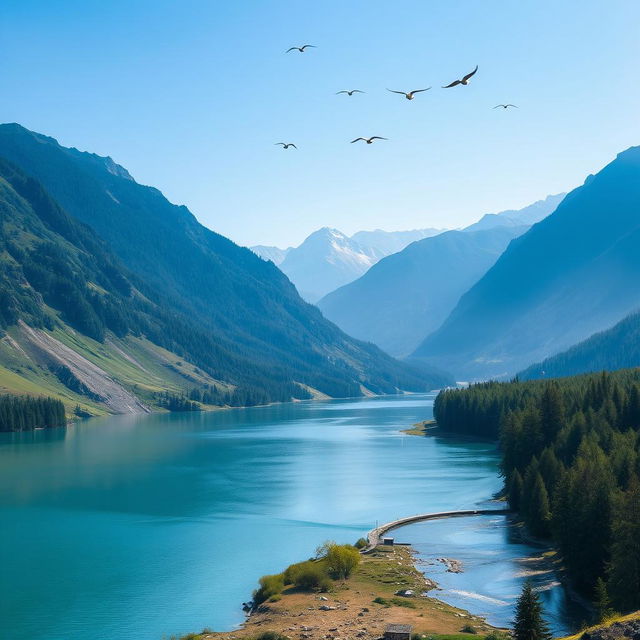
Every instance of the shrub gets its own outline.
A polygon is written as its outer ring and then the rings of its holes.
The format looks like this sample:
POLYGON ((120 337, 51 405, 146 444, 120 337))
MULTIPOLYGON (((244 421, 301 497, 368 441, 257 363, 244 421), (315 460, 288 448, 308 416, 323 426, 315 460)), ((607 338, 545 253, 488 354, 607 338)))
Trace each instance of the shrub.
POLYGON ((360 554, 356 548, 350 545, 342 545, 332 544, 328 549, 325 557, 327 562, 329 574, 335 579, 344 579, 348 578, 359 563, 361 559, 360 554))
POLYGON ((291 565, 284 571, 284 580, 285 584, 292 584, 301 589, 305 590, 328 591, 331 585, 329 577, 327 573, 325 562, 319 562, 311 560, 291 565))
POLYGON ((461 633, 477 634, 477 631, 472 625, 468 624, 461 629, 461 633))
POLYGON ((259 581, 260 587, 254 591, 253 596, 254 604, 258 605, 262 603, 273 596, 280 594, 284 587, 284 579, 282 574, 275 574, 273 575, 266 575, 260 578, 259 581))
POLYGON ((264 631, 255 637, 255 640, 288 640, 286 636, 275 631, 264 631))
POLYGON ((368 544, 368 542, 366 538, 362 537, 356 541, 355 545, 354 545, 356 549, 360 549, 365 548, 368 544))

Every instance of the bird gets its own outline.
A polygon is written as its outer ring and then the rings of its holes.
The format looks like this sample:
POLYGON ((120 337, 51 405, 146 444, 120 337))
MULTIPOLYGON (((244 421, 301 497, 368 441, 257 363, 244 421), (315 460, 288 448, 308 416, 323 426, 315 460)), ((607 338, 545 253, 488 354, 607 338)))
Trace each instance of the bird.
POLYGON ((404 95, 407 100, 413 100, 416 93, 423 92, 428 90, 432 88, 431 87, 427 87, 429 88, 415 90, 408 92, 398 91, 387 89, 388 91, 399 94, 404 95))
POLYGON ((273 146, 282 145, 283 150, 284 149, 288 149, 290 147, 297 149, 297 147, 294 143, 290 143, 278 142, 280 143, 275 143, 275 145, 273 146))
POLYGON ((499 104, 492 108, 495 109, 496 109, 500 107, 504 108, 505 110, 510 107, 519 108, 517 105, 511 104, 499 104))
POLYGON ((339 91, 335 94, 337 95, 342 94, 348 94, 346 95, 351 96, 355 93, 366 93, 363 91, 355 89, 351 90, 345 90, 339 91))
POLYGON ((296 50, 302 53, 304 53, 307 48, 318 48, 314 45, 308 44, 306 44, 300 47, 294 46, 290 48, 285 52, 288 53, 294 50, 296 50))
POLYGON ((441 87, 444 88, 450 88, 459 85, 468 85, 471 77, 476 73, 478 69, 478 64, 475 69, 471 72, 466 75, 460 80, 456 80, 448 85, 441 87))
POLYGON ((361 140, 367 143, 368 144, 372 144, 374 140, 378 139, 383 140, 387 140, 389 139, 383 137, 377 136, 373 136, 369 138, 359 137, 351 141, 351 143, 354 143, 361 140))

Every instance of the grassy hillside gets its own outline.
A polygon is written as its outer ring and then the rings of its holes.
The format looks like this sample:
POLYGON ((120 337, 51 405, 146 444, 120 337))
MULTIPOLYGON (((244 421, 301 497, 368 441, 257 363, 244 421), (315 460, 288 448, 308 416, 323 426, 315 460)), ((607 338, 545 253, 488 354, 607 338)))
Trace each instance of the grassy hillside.
MULTIPOLYGON (((118 245, 125 236, 138 259, 131 266, 147 265, 136 275, 95 231, 68 214, 37 180, 0 158, 0 329, 5 332, 0 353, 3 386, 10 391, 49 392, 81 406, 79 410, 129 412, 177 403, 169 398, 178 395, 204 404, 241 406, 312 397, 316 393, 337 397, 435 388, 447 382, 447 377, 401 364, 374 347, 349 338, 298 297, 295 289, 276 268, 200 226, 188 212, 167 202, 156 190, 140 186, 108 160, 80 153, 88 168, 53 162, 57 182, 81 196, 98 184, 90 172, 101 167, 105 174, 123 182, 112 186, 107 199, 130 202, 126 214, 100 208, 100 199, 82 202, 91 212, 100 211, 109 218, 110 239, 118 245), (156 232, 168 220, 174 223, 161 243, 156 232), (134 225, 113 236, 113 229, 126 218, 134 225), (140 225, 142 220, 152 231, 145 236, 140 225), (154 261, 159 261, 156 273, 152 275, 154 261)), ((78 152, 52 147, 65 158, 78 152)), ((185 401, 183 408, 196 408, 185 401)))

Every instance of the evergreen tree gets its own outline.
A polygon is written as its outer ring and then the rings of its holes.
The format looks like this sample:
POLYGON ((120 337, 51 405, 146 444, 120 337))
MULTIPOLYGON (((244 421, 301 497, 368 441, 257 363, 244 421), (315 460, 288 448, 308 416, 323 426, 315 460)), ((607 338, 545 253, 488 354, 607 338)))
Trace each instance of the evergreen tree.
POLYGON ((508 499, 510 508, 515 511, 519 511, 521 503, 521 499, 523 490, 523 479, 517 468, 513 473, 509 484, 508 499))
POLYGON ((609 617, 615 613, 611 607, 611 602, 605 581, 600 576, 596 582, 596 583, 596 584, 593 604, 596 612, 596 623, 599 624, 605 621, 609 617))
POLYGON ((530 582, 526 582, 523 587, 522 591, 517 603, 514 623, 513 636, 514 640, 551 640, 551 634, 548 626, 543 618, 542 605, 530 582))
POLYGON ((632 476, 628 491, 619 493, 615 501, 612 530, 613 538, 609 571, 609 589, 615 603, 624 611, 634 610, 640 608, 640 485, 637 476, 632 476))
POLYGON ((549 506, 549 500, 547 491, 543 480, 541 474, 536 472, 528 503, 526 522, 532 534, 541 537, 547 537, 550 532, 551 514, 549 506))

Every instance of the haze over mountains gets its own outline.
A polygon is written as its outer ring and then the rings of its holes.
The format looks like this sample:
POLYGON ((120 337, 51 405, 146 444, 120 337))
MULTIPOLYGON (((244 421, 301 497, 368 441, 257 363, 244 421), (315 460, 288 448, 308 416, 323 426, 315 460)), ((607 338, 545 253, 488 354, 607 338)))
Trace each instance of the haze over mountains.
POLYGON ((329 294, 319 301, 318 305, 325 315, 349 334, 373 342, 395 356, 408 356, 427 335, 439 327, 464 293, 493 265, 512 239, 525 232, 531 223, 541 219, 553 211, 565 194, 558 194, 519 210, 486 215, 478 222, 462 230, 449 231, 414 242, 401 251, 381 260, 359 279, 329 294), (522 215, 521 225, 516 224, 522 215))
POLYGON ((640 366, 640 312, 634 312, 619 322, 612 328, 597 333, 567 350, 532 365, 518 374, 521 379, 529 379, 562 377, 591 372, 609 371, 640 366))
POLYGON ((324 227, 309 235, 300 246, 286 249, 262 245, 251 247, 253 251, 265 259, 274 261, 296 286, 301 296, 310 302, 315 302, 327 293, 358 278, 383 257, 400 250, 413 241, 438 234, 443 230, 425 229, 389 232, 379 230, 358 232, 350 237, 336 229, 324 227))
POLYGON ((157 394, 169 391, 201 399, 205 393, 209 404, 245 404, 310 397, 310 393, 344 396, 439 386, 449 378, 397 362, 373 346, 351 339, 300 298, 293 286, 274 265, 200 225, 186 207, 173 205, 156 189, 138 184, 125 170, 110 159, 62 147, 55 140, 15 125, 0 125, 0 155, 19 168, 3 163, 1 209, 2 325, 6 331, 0 351, 0 383, 9 389, 47 387, 53 394, 85 407, 113 411, 136 411, 159 401, 157 394), (99 390, 105 385, 111 385, 108 399, 99 390))
POLYGON ((464 295, 443 325, 419 346, 413 355, 433 364, 446 363, 462 379, 509 375, 568 348, 596 333, 612 326, 640 306, 640 147, 633 147, 617 155, 616 159, 565 197, 554 213, 535 225, 525 234, 512 242, 493 267, 464 295))

